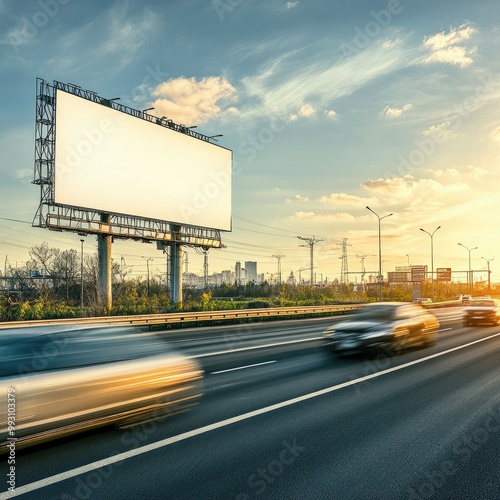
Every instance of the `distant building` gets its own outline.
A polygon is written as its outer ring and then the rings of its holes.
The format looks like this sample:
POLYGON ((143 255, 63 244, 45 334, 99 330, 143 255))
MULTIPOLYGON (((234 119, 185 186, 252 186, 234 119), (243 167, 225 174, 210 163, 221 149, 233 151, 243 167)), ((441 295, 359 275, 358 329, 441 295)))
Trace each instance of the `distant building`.
POLYGON ((257 262, 250 261, 246 261, 245 264, 246 278, 246 282, 250 282, 252 281, 257 282, 257 262))
POLYGON ((233 275, 231 271, 232 270, 223 270, 221 274, 221 280, 223 284, 232 284, 233 282, 233 275))
POLYGON ((241 262, 237 261, 235 267, 235 280, 237 284, 241 284, 242 282, 242 273, 241 262))

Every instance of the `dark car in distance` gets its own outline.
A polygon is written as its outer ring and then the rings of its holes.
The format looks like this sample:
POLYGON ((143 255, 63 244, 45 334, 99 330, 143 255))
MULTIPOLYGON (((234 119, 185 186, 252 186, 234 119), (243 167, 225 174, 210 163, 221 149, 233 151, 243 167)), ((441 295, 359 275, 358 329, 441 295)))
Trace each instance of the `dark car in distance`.
POLYGON ((464 326, 469 326, 481 323, 484 324, 489 324, 498 325, 500 322, 500 303, 498 300, 490 299, 478 299, 473 301, 464 309, 463 320, 464 326))
POLYGON ((350 318, 333 325, 324 332, 325 349, 338 355, 360 352, 389 350, 395 352, 415 346, 431 346, 436 342, 439 323, 436 317, 422 306, 417 304, 396 302, 380 302, 367 305, 361 308, 350 318))

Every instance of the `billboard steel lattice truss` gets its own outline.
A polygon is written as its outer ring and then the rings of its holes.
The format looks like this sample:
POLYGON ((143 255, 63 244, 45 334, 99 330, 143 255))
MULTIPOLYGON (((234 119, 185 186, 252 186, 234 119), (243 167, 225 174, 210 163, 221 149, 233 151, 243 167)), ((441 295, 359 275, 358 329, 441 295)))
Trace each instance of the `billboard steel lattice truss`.
POLYGON ((160 118, 101 97, 94 92, 72 84, 66 84, 54 81, 52 85, 37 78, 34 185, 40 185, 40 202, 32 226, 90 234, 107 235, 112 237, 214 248, 222 247, 220 231, 231 231, 231 187, 232 151, 212 143, 211 138, 165 118, 160 118))

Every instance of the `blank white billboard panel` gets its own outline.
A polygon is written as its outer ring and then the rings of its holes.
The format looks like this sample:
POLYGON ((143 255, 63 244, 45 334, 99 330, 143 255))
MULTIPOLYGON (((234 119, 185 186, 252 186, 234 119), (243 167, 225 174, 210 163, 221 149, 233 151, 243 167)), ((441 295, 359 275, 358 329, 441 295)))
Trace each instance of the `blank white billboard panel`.
POLYGON ((54 203, 94 210, 98 212, 120 214, 195 226, 231 231, 232 150, 186 135, 57 89, 56 99, 55 174, 54 203))

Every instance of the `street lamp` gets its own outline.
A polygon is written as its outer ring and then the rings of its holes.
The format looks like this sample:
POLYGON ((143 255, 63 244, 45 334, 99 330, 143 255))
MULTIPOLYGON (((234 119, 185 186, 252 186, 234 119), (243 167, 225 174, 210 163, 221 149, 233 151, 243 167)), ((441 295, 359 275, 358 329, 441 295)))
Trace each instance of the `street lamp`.
POLYGON ((149 265, 149 261, 153 260, 153 258, 152 257, 148 257, 140 256, 145 259, 146 259, 147 267, 147 295, 149 298, 150 294, 150 278, 149 265))
POLYGON ((419 229, 429 235, 431 240, 431 273, 432 293, 432 300, 434 303, 434 274, 433 253, 433 237, 436 232, 442 226, 439 226, 431 233, 421 228, 419 229))
POLYGON ((494 260, 494 257, 490 259, 486 259, 485 257, 481 257, 487 262, 488 276, 488 294, 491 294, 491 289, 490 272, 490 262, 494 260))
POLYGON ((385 218, 393 215, 393 213, 388 214, 382 217, 381 217, 374 211, 370 207, 366 206, 367 209, 377 216, 378 220, 378 229, 379 263, 379 274, 378 278, 379 286, 379 300, 382 301, 382 265, 381 244, 381 220, 385 218))
POLYGON ((471 272, 471 251, 478 248, 478 247, 469 248, 466 246, 460 243, 457 244, 467 249, 469 254, 468 265, 468 275, 469 293, 472 294, 473 284, 473 282, 471 272))

